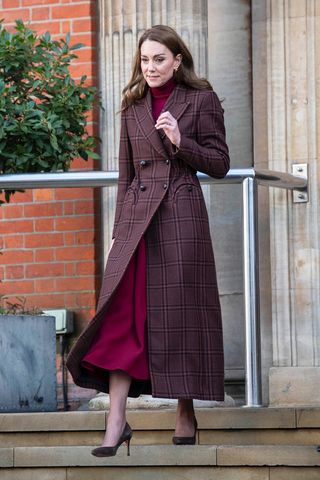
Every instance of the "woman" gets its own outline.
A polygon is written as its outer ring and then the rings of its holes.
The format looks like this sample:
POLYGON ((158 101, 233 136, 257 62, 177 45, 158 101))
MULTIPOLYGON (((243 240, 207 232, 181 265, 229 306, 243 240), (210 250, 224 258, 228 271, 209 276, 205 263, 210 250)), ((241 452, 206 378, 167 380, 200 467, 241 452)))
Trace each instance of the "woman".
POLYGON ((197 426, 192 399, 224 400, 224 373, 221 316, 214 260, 207 213, 203 196, 196 174, 198 170, 216 178, 224 178, 229 168, 229 157, 226 143, 222 107, 209 82, 196 76, 192 56, 181 38, 170 27, 159 25, 146 30, 139 41, 131 79, 123 92, 119 163, 119 178, 113 240, 107 263, 96 315, 71 351, 68 360, 68 366, 76 383, 81 386, 110 393, 110 406, 106 433, 101 447, 92 451, 95 456, 113 456, 124 441, 129 446, 132 433, 126 421, 126 398, 150 392, 154 397, 178 398, 174 444, 194 444, 197 426))

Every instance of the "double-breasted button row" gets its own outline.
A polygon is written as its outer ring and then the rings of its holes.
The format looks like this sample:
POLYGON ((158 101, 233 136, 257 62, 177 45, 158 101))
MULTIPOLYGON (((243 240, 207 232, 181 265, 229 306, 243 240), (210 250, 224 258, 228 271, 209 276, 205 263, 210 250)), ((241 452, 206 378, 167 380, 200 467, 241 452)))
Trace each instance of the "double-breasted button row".
MULTIPOLYGON (((144 185, 140 185, 140 189, 141 191, 145 191, 146 190, 146 186, 144 185)), ((168 185, 166 183, 164 184, 163 185, 163 189, 167 189, 168 185)))
MULTIPOLYGON (((143 167, 147 166, 148 162, 149 161, 143 160, 140 161, 140 166, 143 167)), ((168 159, 166 159, 165 162, 168 166, 170 164, 170 160, 168 159)))

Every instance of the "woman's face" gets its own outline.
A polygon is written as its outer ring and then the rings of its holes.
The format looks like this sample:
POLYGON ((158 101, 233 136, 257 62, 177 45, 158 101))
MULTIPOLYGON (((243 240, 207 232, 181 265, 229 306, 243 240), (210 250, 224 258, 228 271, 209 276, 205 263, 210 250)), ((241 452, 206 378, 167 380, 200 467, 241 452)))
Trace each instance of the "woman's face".
POLYGON ((181 64, 181 55, 179 54, 175 57, 171 51, 164 45, 156 41, 147 40, 142 43, 140 51, 141 61, 141 69, 144 77, 147 83, 150 87, 159 87, 165 84, 173 75, 174 70, 181 64))

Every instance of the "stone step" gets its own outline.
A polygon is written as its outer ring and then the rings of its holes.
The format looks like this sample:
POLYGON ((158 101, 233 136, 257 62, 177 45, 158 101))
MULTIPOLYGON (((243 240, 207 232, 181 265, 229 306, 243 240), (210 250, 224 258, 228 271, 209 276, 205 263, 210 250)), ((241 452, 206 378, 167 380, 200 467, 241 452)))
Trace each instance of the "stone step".
MULTIPOLYGON (((256 408, 238 407, 236 408, 217 408, 203 409, 196 411, 199 426, 203 429, 251 429, 264 428, 268 429, 295 428, 320 428, 320 408, 276 408, 268 407, 256 408)), ((101 411, 72 411, 67 412, 11 413, 0 414, 0 431, 4 432, 65 431, 76 431, 103 430, 105 427, 106 413, 101 411)), ((128 420, 134 429, 145 430, 165 430, 173 428, 175 417, 175 409, 166 409, 156 411, 144 410, 128 411, 128 420)))
MULTIPOLYGON (((268 408, 243 408, 226 408, 200 409, 196 412, 199 426, 198 437, 198 443, 204 445, 210 444, 217 445, 266 445, 270 444, 289 445, 305 445, 320 444, 320 409, 268 408)), ((31 413, 21 414, 0 414, 0 447, 46 446, 71 445, 99 445, 105 428, 106 416, 104 412, 82 412, 31 413)), ((132 444, 139 445, 171 444, 175 418, 175 410, 168 409, 159 411, 140 410, 128 412, 128 420, 134 431, 132 444)))
POLYGON ((191 446, 170 446, 166 445, 148 446, 132 446, 128 457, 126 445, 120 447, 117 455, 109 458, 97 458, 91 455, 92 446, 20 447, 0 449, 0 466, 5 467, 29 467, 112 466, 201 466, 265 466, 320 466, 320 454, 315 446, 293 446, 289 445, 277 446, 272 445, 258 446, 228 446, 201 445, 191 446))
MULTIPOLYGON (((213 430, 209 431, 200 429, 197 434, 197 443, 201 445, 213 444, 220 445, 266 445, 270 444, 285 445, 307 445, 320 444, 320 429, 310 429, 288 430, 277 429, 231 430, 213 430)), ((98 446, 101 442, 103 437, 103 431, 68 431, 66 432, 58 432, 0 433, 0 447, 46 446, 60 446, 84 445, 82 446, 94 445, 98 446)), ((170 445, 172 442, 173 430, 141 431, 134 430, 132 445, 160 445, 165 444, 170 445)))
POLYGON ((152 480, 266 480, 319 480, 319 467, 224 467, 214 466, 206 467, 198 466, 178 467, 174 466, 160 467, 110 467, 79 467, 41 468, 1 469, 1 480, 152 480))
POLYGON ((111 479, 115 480, 152 479, 196 479, 247 480, 295 480, 315 480, 320 478, 320 455, 317 451, 315 446, 276 446, 272 445, 260 446, 174 446, 160 445, 158 446, 135 446, 131 448, 131 455, 127 456, 125 447, 120 447, 118 454, 114 457, 108 458, 95 458, 90 453, 91 447, 78 446, 56 447, 28 447, 0 448, 1 480, 30 480, 53 480, 111 479), (288 476, 283 475, 289 472, 293 473, 288 476))

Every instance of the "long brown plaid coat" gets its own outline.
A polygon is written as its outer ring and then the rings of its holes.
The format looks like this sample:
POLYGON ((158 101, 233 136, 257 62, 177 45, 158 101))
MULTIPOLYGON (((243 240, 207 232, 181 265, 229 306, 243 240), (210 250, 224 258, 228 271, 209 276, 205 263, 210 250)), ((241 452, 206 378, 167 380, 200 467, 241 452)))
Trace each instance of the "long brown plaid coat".
POLYGON ((82 334, 70 352, 67 364, 77 385, 108 392, 108 378, 96 378, 82 368, 80 363, 100 326, 111 299, 141 238, 145 236, 147 251, 147 321, 149 362, 151 382, 133 380, 129 396, 137 396, 141 393, 152 393, 154 397, 224 400, 224 371, 221 315, 213 253, 206 208, 201 188, 196 175, 197 170, 218 178, 224 177, 229 169, 229 157, 226 143, 222 107, 214 91, 189 89, 178 84, 164 106, 178 121, 181 137, 180 149, 176 150, 165 135, 155 129, 152 115, 150 91, 143 99, 126 109, 122 114, 119 161, 119 183, 113 236, 115 240, 107 262, 96 315, 82 334))

